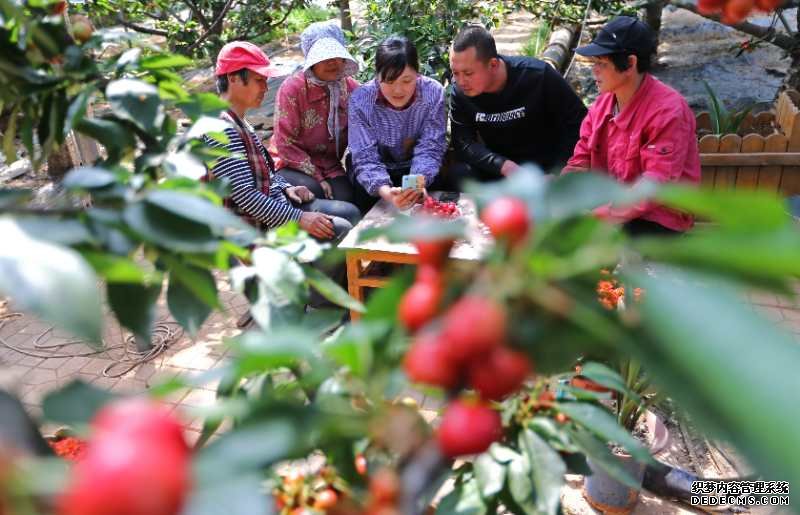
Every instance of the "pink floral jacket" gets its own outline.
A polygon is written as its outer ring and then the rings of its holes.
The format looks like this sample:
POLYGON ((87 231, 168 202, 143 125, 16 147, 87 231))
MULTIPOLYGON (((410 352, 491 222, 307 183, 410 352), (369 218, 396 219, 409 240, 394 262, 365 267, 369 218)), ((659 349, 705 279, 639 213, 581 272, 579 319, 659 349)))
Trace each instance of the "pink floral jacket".
POLYGON ((350 77, 344 78, 347 87, 341 96, 339 104, 339 122, 340 132, 338 153, 336 147, 335 138, 330 137, 327 127, 329 108, 329 95, 327 89, 309 82, 301 71, 284 80, 279 89, 276 98, 274 121, 274 130, 268 149, 276 164, 276 169, 287 167, 306 173, 319 181, 345 175, 341 162, 341 158, 347 145, 348 119, 348 104, 351 92, 359 86, 358 82, 350 77))

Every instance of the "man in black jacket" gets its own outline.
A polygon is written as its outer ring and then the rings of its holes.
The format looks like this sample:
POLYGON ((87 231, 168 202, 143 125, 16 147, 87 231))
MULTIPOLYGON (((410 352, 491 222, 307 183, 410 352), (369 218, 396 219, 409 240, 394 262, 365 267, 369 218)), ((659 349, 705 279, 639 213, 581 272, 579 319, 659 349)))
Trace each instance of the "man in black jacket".
POLYGON ((580 125, 587 111, 582 102, 558 72, 544 62, 530 57, 498 55, 493 37, 482 26, 470 25, 461 30, 453 43, 450 53, 450 63, 455 84, 451 98, 450 114, 453 144, 458 162, 451 169, 457 180, 467 177, 483 181, 499 179, 511 173, 522 163, 535 163, 547 172, 561 169, 571 155, 579 136, 580 125))

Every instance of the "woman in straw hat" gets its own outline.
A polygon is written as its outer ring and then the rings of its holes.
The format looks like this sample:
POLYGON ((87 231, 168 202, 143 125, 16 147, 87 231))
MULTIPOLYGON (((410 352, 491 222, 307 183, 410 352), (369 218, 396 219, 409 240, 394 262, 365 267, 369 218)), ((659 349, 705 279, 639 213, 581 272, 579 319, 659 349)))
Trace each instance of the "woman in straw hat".
POLYGON ((341 161, 347 145, 348 114, 347 110, 350 94, 359 84, 352 77, 358 70, 357 63, 345 48, 344 33, 334 22, 319 22, 310 25, 301 35, 301 46, 305 59, 302 70, 286 79, 279 89, 276 97, 275 126, 269 148, 280 174, 292 184, 307 186, 317 197, 353 202, 353 189, 341 161))

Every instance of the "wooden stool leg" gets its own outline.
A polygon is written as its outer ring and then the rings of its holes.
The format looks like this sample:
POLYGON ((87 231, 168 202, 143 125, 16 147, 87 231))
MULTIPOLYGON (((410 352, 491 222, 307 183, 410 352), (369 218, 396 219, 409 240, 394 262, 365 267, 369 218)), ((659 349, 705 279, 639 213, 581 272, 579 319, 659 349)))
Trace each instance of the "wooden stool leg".
MULTIPOLYGON (((346 260, 348 287, 348 293, 356 300, 363 303, 364 299, 364 289, 360 284, 360 259, 357 254, 348 252, 346 256, 346 260)), ((350 314, 351 322, 360 319, 361 313, 351 310, 350 314)))

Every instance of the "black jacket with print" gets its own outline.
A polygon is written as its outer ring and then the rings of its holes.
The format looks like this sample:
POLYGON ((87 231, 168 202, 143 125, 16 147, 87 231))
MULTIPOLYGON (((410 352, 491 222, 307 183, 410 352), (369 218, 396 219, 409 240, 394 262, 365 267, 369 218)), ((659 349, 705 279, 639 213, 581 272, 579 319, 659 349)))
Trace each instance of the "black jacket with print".
POLYGON ((486 93, 473 97, 467 97, 455 85, 451 97, 450 113, 452 136, 457 159, 477 168, 485 175, 498 175, 505 160, 510 159, 519 164, 533 162, 548 172, 560 170, 569 158, 579 137, 579 129, 587 109, 560 74, 549 65, 534 58, 518 56, 501 56, 507 67, 507 79, 505 87, 497 93, 486 93))

